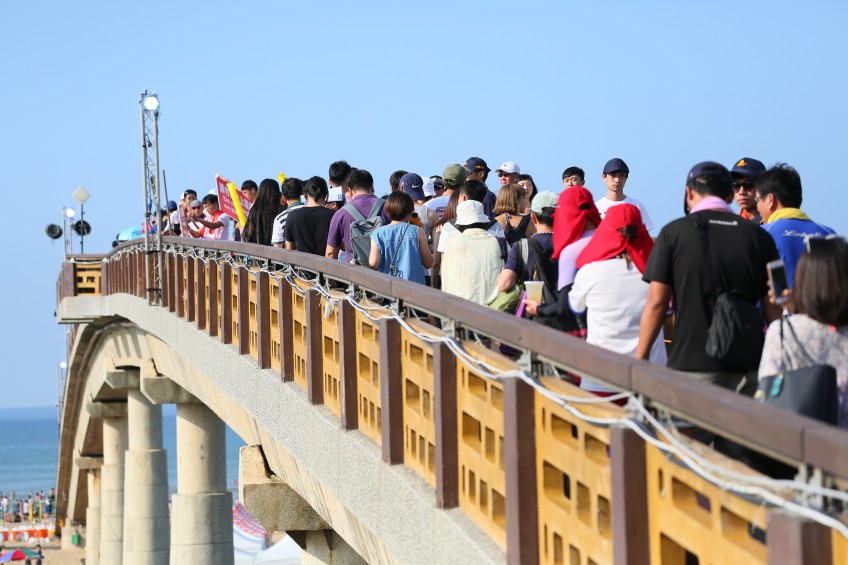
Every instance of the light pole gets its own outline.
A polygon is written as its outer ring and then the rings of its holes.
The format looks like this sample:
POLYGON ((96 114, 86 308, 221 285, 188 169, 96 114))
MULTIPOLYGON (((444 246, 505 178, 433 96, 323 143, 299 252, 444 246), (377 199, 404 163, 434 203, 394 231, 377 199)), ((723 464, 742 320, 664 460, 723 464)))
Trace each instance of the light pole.
POLYGON ((162 242, 162 235, 160 195, 158 136, 158 122, 160 105, 157 93, 145 91, 140 98, 141 130, 143 168, 144 203, 144 223, 146 227, 144 231, 145 251, 145 289, 150 305, 161 304, 162 242), (151 208, 155 210, 157 218, 156 234, 151 234, 151 208))
POLYGON ((67 363, 63 361, 57 365, 57 400, 56 404, 57 412, 57 421, 61 429, 61 418, 63 401, 64 383, 64 375, 67 368, 67 363))
POLYGON ((84 236, 87 232, 87 227, 84 218, 84 211, 83 204, 90 198, 90 194, 83 186, 79 186, 72 194, 72 196, 80 205, 80 210, 81 216, 79 224, 80 244, 80 248, 81 254, 84 253, 84 236))
POLYGON ((75 210, 70 207, 63 207, 62 210, 63 224, 65 251, 65 257, 73 254, 73 244, 72 237, 73 219, 75 216, 75 210))

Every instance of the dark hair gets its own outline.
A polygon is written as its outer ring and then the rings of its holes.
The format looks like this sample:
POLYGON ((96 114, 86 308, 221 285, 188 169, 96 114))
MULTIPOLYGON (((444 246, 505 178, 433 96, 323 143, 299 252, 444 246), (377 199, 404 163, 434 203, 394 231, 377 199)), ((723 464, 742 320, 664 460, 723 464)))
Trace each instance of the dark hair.
POLYGON ((351 166, 345 161, 341 160, 332 163, 329 168, 329 180, 336 186, 342 186, 347 181, 351 171, 351 166))
POLYGON ((197 197, 197 193, 195 190, 191 189, 188 189, 184 191, 182 198, 185 199, 187 195, 192 194, 196 197, 195 198, 197 197))
POLYGON ((459 189, 459 193, 465 195, 470 200, 478 201, 482 203, 486 196, 488 190, 485 184, 476 180, 470 180, 463 183, 459 189))
POLYGON ((529 181, 532 188, 530 198, 531 200, 535 197, 538 192, 538 190, 533 178, 530 174, 521 174, 516 178, 515 182, 518 183, 522 181, 529 181))
POLYGON ((326 181, 321 177, 317 176, 313 176, 306 181, 303 190, 304 194, 311 198, 316 202, 327 198, 329 194, 326 181))
POLYGON ((562 174, 562 180, 565 180, 567 177, 576 175, 580 177, 581 179, 585 181, 585 173, 583 169, 575 166, 572 166, 565 169, 562 174))
POLYGON ((351 172, 348 178, 351 190, 364 191, 371 191, 374 185, 373 176, 367 170, 361 169, 356 169, 351 172))
POLYGON ((397 170, 392 173, 389 180, 392 192, 395 192, 399 190, 400 179, 408 172, 403 170, 397 170))
POLYGON ((536 215, 537 222, 543 225, 553 227, 553 216, 556 210, 556 207, 543 207, 541 212, 532 212, 536 215))
POLYGON ((436 226, 440 226, 445 224, 456 217, 456 209, 458 204, 459 196, 460 195, 459 191, 454 191, 450 196, 447 204, 443 212, 442 218, 436 223, 436 226))
POLYGON ((392 192, 386 199, 385 208, 387 214, 392 221, 401 221, 408 217, 414 210, 414 203, 411 197, 404 192, 392 192))
MULTIPOLYGON (((273 223, 275 218, 284 208, 280 203, 281 193, 278 182, 274 179, 264 179, 260 184, 256 199, 250 209, 245 226, 243 236, 243 241, 249 243, 257 243, 263 245, 270 245, 273 231, 273 223)), ((290 180, 300 180, 296 179, 286 179, 284 185, 290 180)))
POLYGON ((303 188, 304 184, 302 180, 297 178, 291 177, 293 178, 287 178, 283 183, 281 188, 282 196, 287 200, 297 200, 303 193, 303 188))
POLYGON ((794 299, 797 312, 802 313, 821 323, 837 326, 848 326, 848 290, 843 283, 848 277, 848 242, 842 237, 828 238, 811 238, 808 243, 810 250, 802 254, 797 265, 794 282, 794 299))
POLYGON ((218 196, 214 194, 208 194, 202 198, 202 204, 215 204, 217 207, 219 204, 218 196))
POLYGON ((250 189, 254 190, 258 190, 258 187, 255 181, 251 180, 248 179, 243 182, 242 185, 241 189, 242 191, 250 189))
POLYGON ((802 186, 800 176, 794 168, 784 163, 778 163, 755 178, 755 187, 759 196, 765 196, 772 193, 782 206, 792 208, 800 208, 802 201, 802 186))
POLYGON ((635 237, 638 232, 638 228, 634 225, 629 224, 620 227, 617 230, 625 240, 629 240, 635 237))
POLYGON ((726 170, 722 171, 717 171, 696 177, 687 181, 687 186, 699 194, 706 196, 716 196, 725 200, 733 195, 733 187, 731 175, 726 170))

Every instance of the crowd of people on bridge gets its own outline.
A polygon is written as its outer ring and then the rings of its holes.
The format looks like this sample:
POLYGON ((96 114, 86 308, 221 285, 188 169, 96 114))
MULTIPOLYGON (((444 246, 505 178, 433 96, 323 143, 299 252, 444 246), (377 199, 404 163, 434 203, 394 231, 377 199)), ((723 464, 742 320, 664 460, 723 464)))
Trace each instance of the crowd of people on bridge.
MULTIPOLYGON (((837 369, 839 426, 848 427, 848 251, 846 240, 802 212, 802 183, 798 171, 783 163, 769 167, 748 156, 727 167, 713 161, 696 164, 685 177, 684 216, 657 230, 644 204, 624 191, 631 171, 621 158, 610 159, 601 172, 605 192, 597 199, 586 187, 585 170, 573 165, 562 171, 562 192, 539 191, 531 174, 522 174, 518 164, 508 160, 494 170, 500 187, 496 194, 488 186, 491 170, 483 158, 473 157, 429 177, 401 170, 391 174, 387 196, 377 197, 373 175, 341 160, 330 164, 327 177, 242 182, 241 191, 252 204, 243 227, 220 211, 217 195, 187 190, 163 217, 165 233, 216 240, 236 239, 350 262, 397 277, 438 288, 453 295, 537 321, 606 349, 671 367, 689 376, 751 396, 757 389, 758 378, 789 369, 824 363, 837 369), (720 304, 757 313, 759 325, 723 352, 706 345, 720 304), (774 282, 781 261, 785 269, 786 283, 774 282)), ((584 378, 580 386, 602 396, 613 390, 584 378)))

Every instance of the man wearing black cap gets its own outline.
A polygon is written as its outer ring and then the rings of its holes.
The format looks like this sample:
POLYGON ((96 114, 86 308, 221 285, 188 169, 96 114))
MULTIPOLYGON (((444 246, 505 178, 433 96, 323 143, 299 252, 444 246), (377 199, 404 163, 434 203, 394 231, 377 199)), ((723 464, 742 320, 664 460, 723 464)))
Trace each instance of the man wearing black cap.
POLYGON ((754 224, 739 217, 729 206, 733 193, 732 178, 725 167, 715 162, 702 162, 691 169, 686 182, 685 199, 690 215, 673 221, 660 230, 642 277, 650 286, 641 321, 637 357, 646 360, 665 318, 673 295, 676 317, 667 366, 702 380, 751 395, 756 389, 760 352, 753 352, 744 365, 731 366, 708 355, 705 346, 713 315, 714 304, 720 291, 727 290, 751 305, 762 299, 766 317, 776 319, 780 313, 768 301, 766 263, 778 258, 776 246, 766 232, 754 224))
POLYGON ((757 204, 754 179, 765 170, 765 166, 761 161, 747 157, 743 157, 736 162, 731 170, 731 175, 733 179, 733 188, 735 201, 740 206, 740 216, 757 224, 763 223, 757 208, 757 204))
POLYGON ((595 202, 596 206, 603 220, 608 209, 613 206, 626 203, 636 206, 640 211, 645 227, 649 232, 653 229, 652 221, 644 205, 637 200, 624 194, 624 188, 629 176, 629 169, 625 162, 619 158, 613 158, 608 161, 603 169, 602 178, 607 188, 606 195, 595 202))
MULTIPOLYGON (((490 169, 482 158, 476 157, 471 157, 465 162, 464 166, 468 173, 466 180, 474 180, 482 182, 485 186, 490 169)), ((487 186, 487 194, 483 201, 484 211, 490 219, 494 217, 493 210, 497 197, 487 186)))

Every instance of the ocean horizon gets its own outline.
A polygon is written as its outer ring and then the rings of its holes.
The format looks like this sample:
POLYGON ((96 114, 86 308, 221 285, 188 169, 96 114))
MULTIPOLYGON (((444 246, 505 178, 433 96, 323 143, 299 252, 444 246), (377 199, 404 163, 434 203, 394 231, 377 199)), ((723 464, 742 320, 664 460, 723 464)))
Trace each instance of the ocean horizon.
MULTIPOLYGON (((55 486, 58 468, 59 434, 59 425, 57 409, 51 406, 43 407, 26 407, 0 408, 0 432, 4 437, 4 457, 0 459, 0 492, 7 494, 15 491, 18 498, 30 492, 46 491, 55 486)), ((167 453, 168 480, 171 492, 175 492, 177 483, 176 466, 176 405, 164 405, 163 410, 163 446, 167 453)), ((230 491, 238 491, 238 449, 246 444, 234 431, 226 427, 226 456, 227 486, 230 491)))

